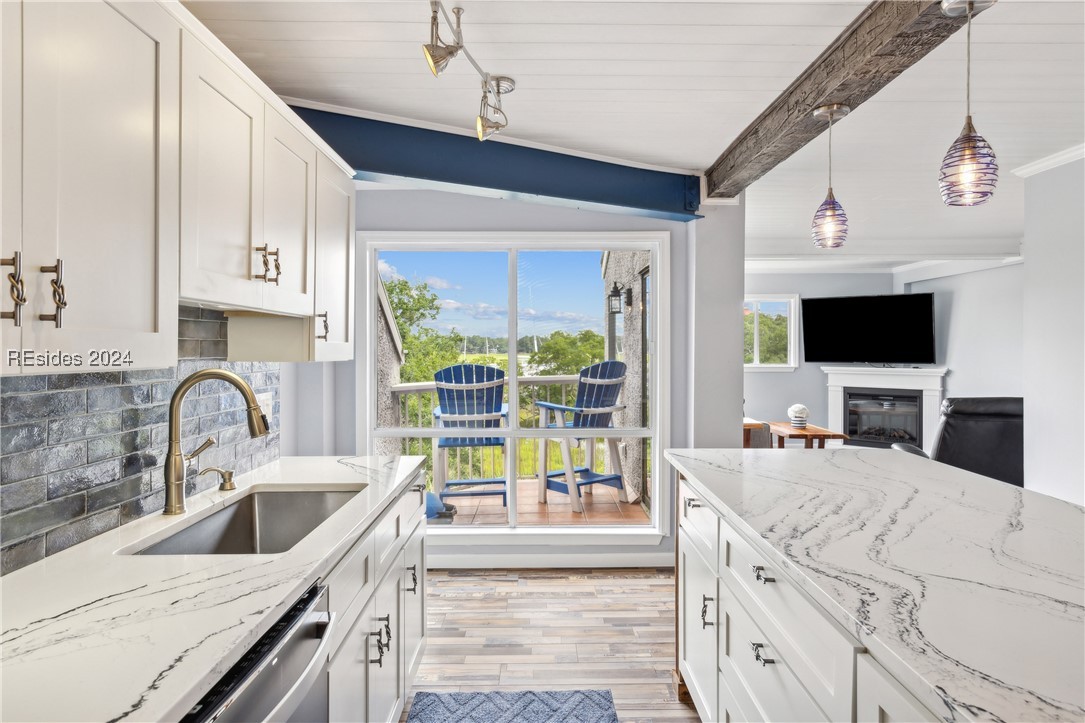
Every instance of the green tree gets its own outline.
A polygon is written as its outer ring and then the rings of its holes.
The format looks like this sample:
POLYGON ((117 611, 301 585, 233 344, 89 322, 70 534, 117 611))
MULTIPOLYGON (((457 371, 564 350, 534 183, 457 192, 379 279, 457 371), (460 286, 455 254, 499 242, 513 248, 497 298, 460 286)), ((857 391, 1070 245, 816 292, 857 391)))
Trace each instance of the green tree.
POLYGON ((544 341, 540 341, 538 351, 530 354, 528 363, 542 375, 576 374, 585 367, 604 359, 604 339, 602 335, 590 330, 583 330, 574 335, 561 331, 555 331, 544 341))
POLYGON ((424 281, 412 285, 407 279, 392 279, 384 284, 398 329, 403 342, 405 361, 400 370, 401 380, 405 382, 432 381, 434 372, 459 361, 464 337, 453 329, 449 334, 441 334, 437 330, 424 326, 426 322, 435 320, 439 316, 440 306, 438 297, 424 281))

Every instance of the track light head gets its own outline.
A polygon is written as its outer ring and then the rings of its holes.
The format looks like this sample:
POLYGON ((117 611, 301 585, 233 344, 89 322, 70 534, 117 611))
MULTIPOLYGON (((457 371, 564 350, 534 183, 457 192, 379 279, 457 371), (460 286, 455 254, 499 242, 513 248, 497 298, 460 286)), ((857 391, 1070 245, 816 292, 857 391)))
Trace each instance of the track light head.
POLYGON ((453 9, 456 18, 455 25, 453 29, 455 42, 449 44, 441 40, 439 33, 439 25, 438 14, 440 5, 436 2, 432 2, 430 41, 422 46, 424 55, 430 70, 435 77, 439 76, 445 69, 450 61, 456 56, 462 47, 460 21, 463 12, 462 8, 457 7, 453 9))
POLYGON ((476 119, 476 132, 479 140, 483 141, 507 127, 508 119, 501 106, 501 98, 503 94, 512 92, 515 88, 515 80, 506 76, 487 76, 482 85, 483 90, 479 113, 476 119))
POLYGON ((422 44, 423 52, 430 70, 435 77, 439 76, 445 69, 451 60, 458 54, 459 46, 436 44, 422 44))

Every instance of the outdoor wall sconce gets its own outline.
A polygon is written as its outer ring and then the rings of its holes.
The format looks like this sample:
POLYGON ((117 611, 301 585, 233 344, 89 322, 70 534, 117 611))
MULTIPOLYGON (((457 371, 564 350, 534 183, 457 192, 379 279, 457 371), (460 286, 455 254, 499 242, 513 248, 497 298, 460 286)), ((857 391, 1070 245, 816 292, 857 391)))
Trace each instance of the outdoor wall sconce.
POLYGON ((622 313, 623 299, 624 296, 624 306, 627 308, 632 307, 633 301, 632 288, 627 286, 621 286, 615 281, 608 296, 608 309, 610 314, 614 315, 622 313))

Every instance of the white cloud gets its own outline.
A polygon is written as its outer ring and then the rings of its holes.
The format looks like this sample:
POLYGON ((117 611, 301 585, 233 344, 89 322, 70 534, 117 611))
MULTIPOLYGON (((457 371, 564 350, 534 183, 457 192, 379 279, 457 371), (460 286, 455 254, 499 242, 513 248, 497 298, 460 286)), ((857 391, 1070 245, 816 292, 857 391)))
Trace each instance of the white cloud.
POLYGON ((431 289, 440 290, 461 289, 462 287, 440 277, 431 276, 426 278, 425 282, 431 289))
POLYGON ((498 319, 507 317, 507 309, 483 302, 475 304, 464 303, 449 299, 440 299, 439 303, 442 309, 449 311, 461 313, 471 318, 478 320, 498 319))
POLYGON ((403 279, 404 277, 398 272, 396 268, 382 259, 378 259, 378 272, 381 279, 385 281, 403 279))

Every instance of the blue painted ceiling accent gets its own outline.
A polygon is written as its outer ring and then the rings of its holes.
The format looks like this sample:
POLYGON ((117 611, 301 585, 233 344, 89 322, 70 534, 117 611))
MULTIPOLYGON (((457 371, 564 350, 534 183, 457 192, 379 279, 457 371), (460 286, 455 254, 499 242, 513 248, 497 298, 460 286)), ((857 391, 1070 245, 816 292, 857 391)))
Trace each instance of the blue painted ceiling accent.
POLYGON ((595 210, 614 211, 687 222, 698 218, 700 191, 698 176, 647 170, 504 143, 479 142, 476 138, 293 106, 301 118, 356 170, 355 177, 362 180, 379 180, 394 176, 427 181, 432 188, 480 188, 498 190, 503 197, 540 200, 595 210))

